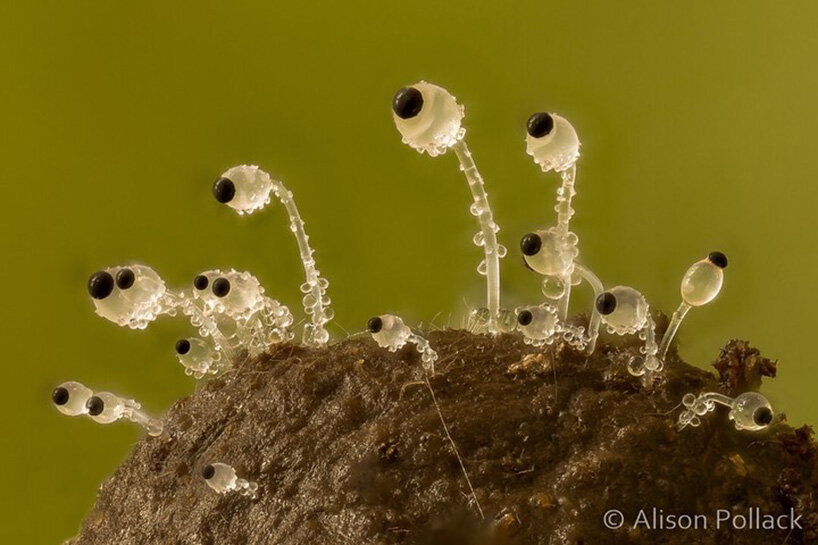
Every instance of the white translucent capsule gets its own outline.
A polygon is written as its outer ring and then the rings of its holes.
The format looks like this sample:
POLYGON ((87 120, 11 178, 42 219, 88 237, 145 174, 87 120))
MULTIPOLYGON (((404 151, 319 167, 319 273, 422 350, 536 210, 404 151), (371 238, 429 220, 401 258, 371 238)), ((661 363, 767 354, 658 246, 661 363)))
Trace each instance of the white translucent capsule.
POLYGON ((165 283, 152 268, 142 265, 130 265, 106 268, 93 274, 88 281, 88 292, 92 299, 97 314, 119 325, 137 329, 144 328, 163 311, 161 301, 166 292, 165 283))
POLYGON ((558 320, 556 311, 553 307, 546 305, 539 306, 531 306, 521 307, 517 312, 517 320, 520 330, 526 338, 536 342, 552 340, 558 328, 558 320))
POLYGON ((693 264, 686 272, 681 283, 681 296, 685 303, 695 307, 707 304, 717 296, 722 286, 724 278, 724 269, 727 265, 727 258, 720 252, 712 252, 708 257, 693 264))
POLYGON ((95 421, 102 424, 109 424, 121 419, 127 419, 144 427, 149 434, 153 436, 161 435, 163 428, 163 421, 149 417, 143 412, 139 404, 133 400, 125 399, 108 392, 100 392, 95 394, 86 401, 87 415, 95 421))
POLYGON ((661 341, 659 348, 659 359, 664 360, 667 354, 670 344, 673 340, 683 320, 691 308, 705 305, 714 299, 720 292, 724 278, 724 270, 727 265, 727 257, 721 252, 716 251, 710 253, 707 258, 694 263, 686 272, 682 280, 680 289, 682 298, 682 302, 674 313, 661 341))
POLYGON ((62 413, 71 416, 77 416, 87 413, 86 403, 91 396, 93 396, 93 391, 82 384, 74 381, 69 381, 61 384, 54 389, 52 393, 52 401, 57 409, 62 413))
POLYGON ((207 374, 217 373, 217 363, 220 357, 216 350, 201 338, 195 337, 190 338, 180 339, 175 346, 175 352, 180 363, 184 366, 186 374, 191 375, 198 379, 207 374))
POLYGON ((608 326, 609 331, 621 335, 633 334, 645 327, 648 315, 648 305, 643 295, 633 288, 622 286, 616 286, 599 295, 596 300, 596 308, 601 316, 601 321, 608 326))
POLYGON ((231 168, 222 174, 215 182, 213 188, 213 194, 217 201, 231 207, 240 214, 249 214, 264 207, 270 202, 273 183, 268 173, 253 165, 240 165, 231 168))
POLYGON ((736 397, 729 415, 738 430, 757 431, 764 429, 772 422, 774 414, 771 405, 765 397, 758 393, 754 392, 747 392, 736 397))
POLYGON ((686 394, 683 398, 682 402, 685 408, 679 417, 677 426, 680 430, 687 426, 698 427, 701 423, 701 416, 713 411, 717 404, 730 408, 728 416, 733 422, 737 430, 748 431, 759 431, 765 429, 773 422, 774 414, 771 404, 765 397, 756 392, 746 392, 734 398, 716 392, 706 392, 698 395, 686 394))
POLYGON ((399 90, 393 98, 393 118, 397 128, 401 134, 404 142, 420 153, 425 152, 433 156, 443 153, 462 137, 461 125, 465 110, 448 91, 436 85, 422 81, 399 90))
POLYGON ((433 375, 435 371, 435 363, 438 359, 438 354, 431 346, 428 340, 418 333, 413 332, 398 316, 388 314, 371 318, 367 324, 367 329, 380 347, 385 348, 393 352, 401 348, 407 343, 413 343, 421 356, 421 360, 424 370, 433 375))
POLYGON ((264 307, 264 290, 257 279, 248 272, 239 272, 232 269, 228 271, 214 270, 206 271, 196 276, 193 282, 193 290, 194 298, 201 300, 210 312, 226 315, 236 320, 245 321, 264 307))
POLYGON ((246 496, 253 498, 257 496, 258 484, 238 477, 233 467, 223 463, 217 462, 205 466, 202 470, 202 476, 210 488, 220 494, 225 494, 234 491, 246 496))
POLYGON ((536 272, 543 275, 560 277, 566 274, 571 268, 574 260, 578 255, 578 251, 575 245, 571 243, 575 238, 562 236, 553 228, 526 234, 521 240, 520 245, 526 265, 536 272))
POLYGON ((403 347, 412 334, 411 330, 403 321, 400 317, 389 314, 371 318, 368 322, 367 329, 380 347, 387 348, 391 351, 395 351, 403 347))
POLYGON ((123 417, 126 407, 125 400, 109 392, 98 392, 87 400, 86 406, 89 417, 98 423, 109 424, 123 417))
POLYGON ((558 114, 536 113, 529 118, 527 125, 526 146, 527 152, 541 168, 545 172, 550 170, 561 171, 568 169, 575 163, 579 156, 580 143, 576 131, 570 123, 558 114))

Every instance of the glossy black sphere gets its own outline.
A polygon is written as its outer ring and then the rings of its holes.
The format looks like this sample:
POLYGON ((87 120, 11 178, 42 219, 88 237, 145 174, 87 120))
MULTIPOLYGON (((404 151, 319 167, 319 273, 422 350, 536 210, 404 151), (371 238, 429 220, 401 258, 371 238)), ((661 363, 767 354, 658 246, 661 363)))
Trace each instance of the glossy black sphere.
POLYGON ((231 202, 235 196, 236 192, 235 185, 229 178, 221 177, 214 183, 212 191, 215 198, 219 203, 225 204, 231 202))
POLYGON ((193 283, 194 287, 198 290, 201 291, 207 288, 209 284, 209 281, 207 277, 203 275, 199 275, 194 278, 193 283))
POLYGON ((215 469, 213 465, 206 465, 202 470, 202 477, 207 480, 211 479, 215 474, 215 469))
POLYGON ((529 135, 535 138, 539 138, 550 134, 554 127, 554 122, 553 118, 550 114, 543 112, 539 112, 530 116, 527 122, 527 131, 529 135))
POLYGON ((717 251, 713 251, 708 256, 708 260, 719 268, 723 269, 727 267, 728 263, 727 257, 724 253, 717 251))
POLYGON ((88 292, 92 298, 100 300, 104 299, 112 293, 114 286, 114 279, 110 273, 103 271, 95 272, 89 279, 88 284, 88 292))
POLYGON ((381 331, 383 326, 383 320, 379 317, 373 317, 368 320, 367 325, 367 330, 371 333, 377 333, 381 331))
POLYGON ((608 315, 612 313, 616 309, 617 303, 615 296, 609 292, 604 292, 598 296, 595 303, 596 308, 599 313, 603 315, 608 315))
POLYGON ((124 268, 119 271, 116 276, 116 283, 117 287, 123 290, 127 289, 133 286, 135 279, 135 275, 133 271, 128 268, 124 268))
POLYGON ((533 318, 533 314, 528 310, 524 310, 519 313, 517 317, 517 320, 520 325, 527 326, 532 322, 533 318))
POLYGON ((182 339, 176 342, 175 349, 178 355, 185 355, 190 351, 191 347, 190 341, 186 339, 182 339))
POLYGON ((212 289, 214 295, 221 298, 226 296, 231 290, 231 284, 226 278, 220 277, 213 282, 212 289))
POLYGON ((393 98, 392 106, 393 110, 397 116, 403 119, 408 119, 417 116, 420 112, 424 102, 422 93, 417 89, 413 87, 406 87, 398 91, 393 98))
POLYGON ((66 404, 69 400, 70 395, 68 390, 63 387, 58 387, 53 390, 52 395, 52 400, 55 405, 61 406, 66 404))
POLYGON ((523 254, 527 256, 534 256, 539 252, 542 246, 542 241, 539 235, 535 233, 530 233, 521 238, 520 247, 523 254))
POLYGON ((104 401, 100 397, 96 396, 91 396, 86 403, 86 408, 88 409, 88 413, 92 416, 96 416, 102 413, 104 409, 104 401))
POLYGON ((773 412, 767 407, 761 407, 755 410, 753 415, 753 419, 756 424, 760 426, 765 426, 771 423, 773 418, 773 412))

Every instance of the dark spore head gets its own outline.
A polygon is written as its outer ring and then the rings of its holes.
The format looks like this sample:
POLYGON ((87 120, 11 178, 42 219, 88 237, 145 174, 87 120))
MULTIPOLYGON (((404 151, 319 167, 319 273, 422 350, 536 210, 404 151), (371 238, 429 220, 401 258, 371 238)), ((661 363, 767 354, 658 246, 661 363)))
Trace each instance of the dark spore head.
POLYGON ((88 409, 88 413, 92 416, 96 416, 102 413, 105 407, 104 402, 100 397, 96 396, 91 396, 86 403, 86 408, 88 409))
POLYGON ((380 317, 376 316, 369 319, 367 323, 367 330, 371 333, 377 333, 381 331, 383 326, 383 322, 380 317))
POLYGON ((523 254, 527 256, 534 256, 539 252, 542 246, 542 241, 539 235, 535 233, 528 233, 521 238, 520 247, 523 254))
POLYGON ((393 96, 392 107, 396 115, 402 119, 408 119, 417 116, 420 112, 423 106, 424 102, 422 93, 417 89, 413 87, 406 87, 401 89, 393 96))
POLYGON ((213 465, 207 464, 209 465, 204 466, 202 470, 202 477, 206 480, 208 480, 214 477, 215 473, 215 469, 213 465))
POLYGON ((232 201, 236 193, 236 188, 234 182, 225 177, 220 177, 214 183, 212 191, 215 198, 219 203, 226 204, 232 201))
POLYGON ((122 290, 130 289, 128 288, 132 287, 135 281, 135 275, 132 269, 128 268, 122 268, 116 275, 116 286, 122 290))
POLYGON ((218 277, 213 283, 212 288, 213 294, 220 298, 224 297, 231 291, 231 286, 230 281, 223 277, 218 277))
POLYGON ((193 284, 194 288, 200 291, 204 290, 208 287, 209 283, 208 278, 204 275, 198 275, 193 279, 193 284))
POLYGON ((608 292, 604 292, 598 296, 595 302, 595 305, 598 312, 603 315, 608 315, 612 313, 616 308, 617 304, 616 297, 612 293, 608 292))
POLYGON ((54 389, 51 396, 52 400, 55 405, 60 406, 65 405, 69 401, 70 395, 69 391, 64 387, 61 386, 54 389))
POLYGON ((92 298, 100 300, 104 299, 112 293, 114 286, 114 279, 110 273, 103 271, 98 271, 91 275, 88 282, 88 292, 92 298))
POLYGON ((191 342, 187 339, 181 339, 176 342, 175 347, 177 354, 182 355, 188 354, 191 348, 191 342))
POLYGON ((533 314, 529 310, 525 310, 518 313, 517 318, 518 323, 523 326, 527 326, 533 321, 533 314))
POLYGON ((527 122, 527 131, 529 135, 535 138, 539 138, 550 134, 554 127, 554 122, 553 118, 550 114, 543 112, 539 112, 530 116, 527 122))
POLYGON ((719 251, 714 251, 709 253, 708 258, 709 261, 716 266, 722 269, 726 268, 728 264, 727 258, 725 254, 719 251))
POLYGON ((755 423, 759 426, 767 426, 772 422, 773 418, 773 413, 771 409, 767 407, 758 407, 753 414, 753 419, 755 423))

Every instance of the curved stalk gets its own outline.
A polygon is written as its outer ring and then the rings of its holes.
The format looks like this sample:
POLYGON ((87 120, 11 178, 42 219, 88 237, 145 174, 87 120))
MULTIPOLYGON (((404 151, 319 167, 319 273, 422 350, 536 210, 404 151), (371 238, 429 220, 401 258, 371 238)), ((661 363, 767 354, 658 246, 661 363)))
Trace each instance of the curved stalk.
POLYGON ((282 182, 272 179, 273 192, 285 208, 290 220, 290 230, 295 236, 305 276, 305 281, 300 290, 304 293, 303 302, 305 311, 310 318, 310 323, 305 326, 303 337, 303 341, 307 346, 320 347, 325 346, 329 339, 329 333, 324 326, 332 317, 332 312, 329 306, 330 300, 326 294, 328 281, 321 277, 313 256, 314 251, 309 244, 309 237, 304 229, 304 225, 294 200, 292 192, 285 187, 282 182))
POLYGON ((417 350, 421 355, 422 362, 424 369, 432 375, 435 373, 435 363, 438 358, 438 354, 431 346, 427 339, 418 334, 413 332, 406 341, 416 345, 417 350))
POLYGON ((488 325, 489 331, 497 334, 500 330, 498 322, 500 306, 500 276, 499 263, 501 248, 497 240, 497 233, 499 229, 493 218, 483 180, 474 162, 465 140, 461 138, 452 147, 459 161, 461 169, 465 176, 472 194, 473 202, 471 209, 473 215, 477 217, 482 235, 482 244, 484 248, 485 259, 479 270, 486 275, 487 283, 487 306, 490 315, 488 325))
POLYGON ((214 319, 208 315, 189 298, 169 290, 164 293, 168 303, 165 307, 165 312, 181 310, 184 315, 188 316, 192 325, 198 329, 204 328, 206 334, 212 338, 216 347, 230 363, 236 360, 236 354, 229 342, 219 329, 214 319))
MULTIPOLYGON (((598 336, 601 323, 601 316, 597 310, 595 305, 592 301, 592 311, 587 332, 588 343, 586 349, 589 354, 593 353, 598 336)), ((594 293, 594 297, 593 302, 604 290, 604 286, 597 276, 585 266, 579 263, 575 262, 573 266, 583 279, 588 282, 592 288, 594 293)))

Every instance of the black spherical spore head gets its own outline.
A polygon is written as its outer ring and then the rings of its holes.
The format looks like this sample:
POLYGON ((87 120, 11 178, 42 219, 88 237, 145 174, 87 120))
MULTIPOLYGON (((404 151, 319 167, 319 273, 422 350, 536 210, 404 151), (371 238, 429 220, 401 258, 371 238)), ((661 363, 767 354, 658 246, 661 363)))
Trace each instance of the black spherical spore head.
POLYGON ((200 291, 204 290, 208 287, 209 283, 208 278, 204 275, 198 275, 193 279, 193 284, 194 288, 200 291))
POLYGON ((617 304, 616 297, 612 293, 608 292, 604 292, 598 296, 595 302, 595 305, 598 312, 603 315, 608 315, 612 313, 616 308, 617 304))
POLYGON ((522 237, 520 244, 521 251, 526 256, 534 256, 539 252, 542 246, 542 241, 539 235, 535 233, 528 233, 522 237))
POLYGON ((539 138, 550 134, 554 127, 554 122, 553 118, 550 114, 543 112, 539 112, 530 116, 527 122, 527 131, 529 135, 535 138, 539 138))
POLYGON ((417 89, 413 87, 406 87, 401 89, 393 96, 392 107, 396 115, 402 119, 408 119, 417 116, 420 112, 423 106, 424 102, 422 93, 417 89))
POLYGON ((122 268, 116 275, 116 283, 117 287, 123 290, 130 289, 128 288, 132 287, 135 281, 135 275, 132 269, 128 268, 122 268))
POLYGON ((371 333, 377 333, 381 331, 383 326, 383 320, 379 317, 376 316, 369 319, 367 323, 367 330, 371 333))
POLYGON ((230 281, 223 277, 218 277, 213 283, 212 288, 213 294, 220 298, 224 297, 231 291, 231 286, 230 281))
POLYGON ((104 402, 100 397, 96 396, 91 396, 86 403, 86 408, 88 409, 88 413, 92 416, 96 416, 102 413, 105 407, 104 402))
POLYGON ((728 264, 727 258, 725 254, 719 251, 714 251, 709 253, 708 260, 716 266, 722 269, 726 268, 728 264))
POLYGON ((182 355, 188 354, 191 348, 191 342, 187 339, 181 339, 176 342, 175 347, 177 354, 182 355))
POLYGON ((219 177, 214 183, 212 191, 215 198, 219 203, 225 204, 231 202, 235 196, 236 192, 236 188, 234 182, 225 177, 219 177))
POLYGON ((518 323, 523 326, 527 326, 533 321, 533 315, 529 310, 525 310, 518 313, 517 318, 518 323))
POLYGON ((114 279, 110 273, 103 271, 98 271, 91 275, 88 282, 88 292, 92 298, 100 300, 104 299, 112 293, 114 286, 114 279))
POLYGON ((70 395, 69 391, 64 387, 56 387, 52 392, 51 396, 52 400, 55 405, 60 406, 65 405, 69 401, 70 395))
POLYGON ((755 423, 759 426, 767 426, 772 422, 773 418, 773 413, 771 409, 767 407, 758 407, 753 414, 753 419, 755 423))
POLYGON ((206 480, 208 480, 214 477, 215 473, 215 469, 213 465, 207 464, 209 465, 204 466, 202 470, 202 477, 206 480))

